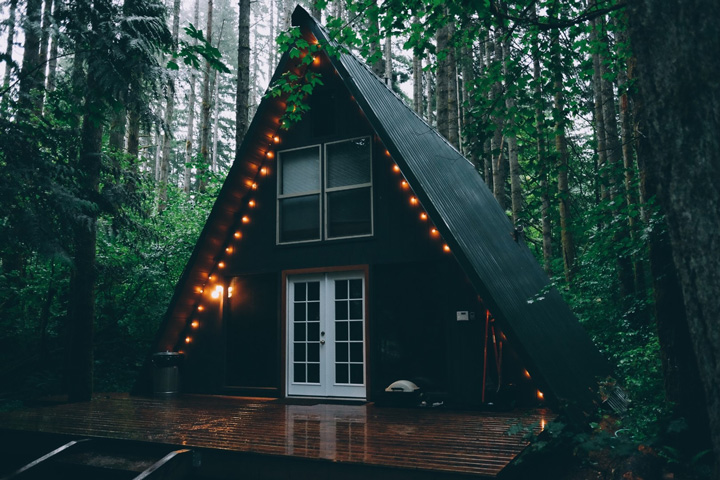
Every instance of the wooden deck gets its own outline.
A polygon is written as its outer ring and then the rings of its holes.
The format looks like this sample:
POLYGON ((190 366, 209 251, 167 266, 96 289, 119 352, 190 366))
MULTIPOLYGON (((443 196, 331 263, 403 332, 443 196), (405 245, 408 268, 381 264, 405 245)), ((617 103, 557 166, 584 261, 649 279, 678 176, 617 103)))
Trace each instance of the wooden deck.
POLYGON ((509 428, 520 423, 539 431, 555 415, 542 409, 508 412, 463 412, 440 409, 419 409, 378 407, 374 405, 313 404, 308 401, 296 404, 276 400, 207 396, 184 396, 166 399, 113 395, 98 395, 92 402, 31 408, 0 414, 1 439, 8 439, 13 433, 60 434, 67 438, 94 437, 158 443, 196 449, 210 459, 224 453, 238 452, 276 462, 307 460, 340 466, 383 467, 397 473, 404 471, 414 478, 421 474, 431 474, 428 478, 463 475, 482 478, 495 477, 528 445, 521 434, 508 435, 509 428))

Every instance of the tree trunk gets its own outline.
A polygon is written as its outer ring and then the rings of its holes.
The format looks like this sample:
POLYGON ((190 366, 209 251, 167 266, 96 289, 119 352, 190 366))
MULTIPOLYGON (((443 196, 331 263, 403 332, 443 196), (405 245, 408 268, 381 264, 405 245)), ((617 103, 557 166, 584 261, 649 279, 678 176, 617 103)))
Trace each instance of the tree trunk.
POLYGON ((652 175, 647 179, 657 187, 657 197, 666 216, 669 236, 682 293, 689 332, 704 388, 716 466, 720 464, 720 321, 720 254, 720 190, 717 185, 720 172, 720 83, 711 80, 720 78, 720 38, 717 34, 720 12, 714 0, 636 0, 630 4, 629 30, 633 51, 636 55, 638 87, 644 103, 641 113, 647 140, 647 150, 641 153, 645 167, 652 175))
POLYGON ((271 82, 275 67, 276 69, 275 54, 276 49, 275 46, 275 9, 271 1, 269 11, 270 9, 269 32, 269 40, 267 71, 268 82, 271 82))
POLYGON ((455 43, 453 39, 455 34, 455 22, 451 21, 447 26, 448 32, 448 51, 446 67, 448 91, 447 103, 448 117, 448 141, 459 150, 460 149, 459 134, 459 109, 457 79, 457 64, 455 52, 455 43))
POLYGON ((574 264, 576 255, 574 237, 571 229, 572 225, 570 203, 569 174, 569 157, 565 132, 564 93, 563 75, 561 65, 559 38, 559 33, 554 32, 552 39, 553 84, 554 92, 555 124, 555 144, 558 163, 558 191, 561 237, 564 271, 566 282, 571 283, 574 273, 574 264))
MULTIPOLYGON (((159 168, 158 181, 158 201, 157 208, 158 212, 162 212, 167 206, 167 195, 168 181, 170 166, 172 131, 172 123, 174 119, 174 106, 175 80, 172 75, 168 80, 167 89, 167 98, 164 119, 162 143, 162 155, 159 168)), ((179 37, 179 28, 180 0, 174 0, 173 4, 172 39, 174 48, 178 45, 179 37)))
MULTIPOLYGON (((195 70, 193 67, 190 71, 190 75, 188 99, 188 117, 187 132, 185 148, 185 161, 183 186, 184 192, 189 193, 190 191, 192 170, 190 166, 193 162, 193 139, 195 132, 194 128, 196 93, 196 77, 195 70)), ((194 23, 196 26, 199 22, 199 4, 200 0, 195 0, 194 5, 194 23)), ((192 42, 196 44, 197 40, 192 42)))
POLYGON ((448 62, 447 58, 448 46, 448 27, 445 25, 439 28, 436 37, 437 49, 437 61, 436 82, 437 128, 438 132, 447 139, 449 135, 448 98, 448 62))
POLYGON ((464 92, 463 96, 465 105, 464 112, 462 135, 464 139, 464 147, 466 154, 477 170, 479 167, 479 158, 478 151, 479 147, 474 118, 475 99, 473 95, 475 79, 474 66, 474 59, 472 46, 464 45, 462 48, 462 88, 464 92))
POLYGON ((114 151, 123 154, 125 150, 125 135, 126 131, 127 109, 123 107, 118 107, 113 111, 110 126, 108 146, 110 151, 114 151))
MULTIPOLYGON (((491 139, 492 164, 493 180, 493 191, 494 195, 504 212, 506 209, 506 198, 505 189, 507 180, 508 168, 507 160, 504 154, 504 138, 503 134, 504 126, 504 119, 500 110, 503 86, 499 75, 498 80, 493 84, 491 92, 492 98, 492 121, 494 128, 493 135, 491 139)), ((500 37, 502 33, 498 32, 495 37, 492 43, 493 53, 493 62, 490 68, 495 69, 501 72, 503 62, 502 43, 500 37)))
POLYGON ((29 115, 31 109, 39 113, 41 103, 38 103, 38 98, 34 93, 43 85, 40 83, 42 71, 40 63, 41 20, 42 0, 27 0, 26 5, 26 13, 23 27, 25 38, 22 65, 20 75, 18 104, 19 110, 19 114, 24 117, 29 115))
POLYGON ((385 67, 382 57, 380 43, 379 20, 377 16, 378 9, 376 0, 375 0, 367 10, 367 25, 370 43, 369 48, 370 61, 372 70, 379 78, 383 78, 385 67))
MULTIPOLYGON (((45 88, 47 93, 54 91, 56 86, 56 79, 58 56, 58 50, 59 36, 57 28, 52 28, 50 39, 50 47, 48 63, 48 69, 45 88)), ((56 15, 63 8, 64 8, 62 4, 55 4, 54 7, 53 15, 56 15)))
MULTIPOLYGON (((421 53, 416 46, 413 50, 412 66, 413 84, 413 104, 414 110, 419 116, 423 117, 423 90, 422 77, 423 73, 422 68, 422 62, 421 53)), ((419 19, 415 16, 412 21, 414 26, 419 29, 419 19)))
POLYGON ((512 56, 509 38, 506 37, 502 44, 503 48, 503 76, 505 77, 506 93, 505 104, 507 112, 507 118, 505 130, 506 141, 508 148, 508 160, 511 188, 511 200, 512 220, 514 224, 518 225, 522 203, 522 189, 521 185, 517 135, 515 129, 514 113, 515 107, 514 95, 511 91, 514 80, 514 76, 509 67, 512 56))
POLYGON ((392 49, 392 38, 389 33, 385 38, 384 45, 384 58, 385 62, 384 75, 385 84, 392 90, 393 74, 392 49))
MULTIPOLYGON (((70 401, 90 401, 93 389, 93 336, 95 308, 94 303, 94 290, 96 275, 96 242, 97 212, 91 208, 85 211, 82 220, 76 223, 73 230, 74 260, 69 299, 69 324, 68 369, 66 375, 67 388, 70 401)), ((99 86, 93 71, 87 73, 87 84, 81 135, 81 146, 78 159, 79 185, 84 198, 91 201, 97 195, 99 188, 102 157, 102 147, 103 123, 96 117, 103 108, 102 102, 96 96, 99 86)))
POLYGON ((8 103, 11 94, 9 88, 12 76, 12 65, 10 61, 12 56, 15 34, 16 12, 17 4, 18 0, 10 0, 9 11, 9 17, 7 21, 8 30, 7 43, 5 54, 6 55, 5 64, 5 69, 3 83, 3 90, 2 107, 5 107, 8 103))
POLYGON ((435 98, 435 94, 436 86, 433 77, 432 72, 428 69, 426 76, 426 85, 427 91, 426 95, 427 103, 427 110, 426 119, 427 123, 431 126, 436 125, 436 118, 434 114, 435 105, 436 103, 435 98))
POLYGON ((49 49, 50 38, 52 30, 51 26, 52 18, 53 0, 45 0, 43 13, 39 59, 39 65, 41 65, 41 70, 38 80, 39 85, 40 83, 38 104, 42 106, 44 102, 45 89, 44 88, 46 81, 45 75, 49 49))
POLYGON ((137 106, 133 105, 129 108, 128 125, 127 152, 134 159, 133 162, 136 162, 139 156, 140 136, 140 128, 141 120, 139 111, 137 106))
MULTIPOLYGON (((210 165, 209 152, 210 116, 211 106, 210 91, 211 70, 210 63, 206 61, 203 74, 200 135, 200 151, 201 163, 198 167, 198 190, 203 193, 206 191, 209 163, 210 165)), ((206 36, 208 42, 212 42, 212 30, 213 0, 207 0, 207 19, 206 36)))
POLYGON ((599 40, 597 20, 593 19, 590 34, 590 42, 593 47, 592 59, 593 61, 593 75, 592 80, 594 99, 593 119, 596 144, 598 172, 599 174, 596 183, 599 187, 600 197, 603 200, 608 200, 609 196, 608 186, 607 149, 605 143, 605 128, 604 119, 602 83, 601 77, 602 67, 602 62, 598 45, 599 40))
POLYGON ((238 73, 236 97, 236 130, 235 134, 236 144, 235 161, 239 163, 242 159, 239 158, 241 145, 249 125, 248 115, 249 103, 249 90, 250 34, 250 4, 249 0, 240 0, 238 52, 238 73))

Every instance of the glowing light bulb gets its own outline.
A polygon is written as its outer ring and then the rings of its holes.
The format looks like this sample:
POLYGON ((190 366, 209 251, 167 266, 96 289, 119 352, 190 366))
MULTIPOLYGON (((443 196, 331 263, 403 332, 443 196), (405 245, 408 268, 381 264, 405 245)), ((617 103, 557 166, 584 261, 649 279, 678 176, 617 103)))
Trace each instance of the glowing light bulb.
POLYGON ((251 185, 251 189, 254 190, 256 190, 258 186, 257 187, 257 183, 253 182, 251 185))
POLYGON ((231 253, 233 252, 233 248, 231 246, 227 246, 229 247, 226 247, 225 251, 227 252, 225 253, 231 253))
POLYGON ((192 342, 192 338, 189 336, 188 335, 185 339, 185 342, 186 344, 190 344, 192 342))
POLYGON ((246 224, 250 222, 250 218, 247 216, 243 216, 242 219, 242 223, 245 223, 246 224))
POLYGON ((421 220, 426 221, 428 218, 427 214, 425 212, 421 212, 420 214, 420 218, 421 220))
POLYGON ((254 208, 256 206, 256 202, 254 200, 250 200, 248 203, 248 205, 250 208, 254 208))
POLYGON ((220 292, 216 290, 215 290, 211 293, 211 297, 214 299, 218 299, 220 296, 220 292))
POLYGON ((262 167, 260 170, 261 175, 267 175, 268 173, 268 169, 266 167, 262 167))
POLYGON ((409 187, 409 185, 407 181, 402 179, 401 186, 404 189, 408 189, 409 187))
POLYGON ((222 268, 221 269, 225 267, 225 263, 222 261, 218 263, 218 268, 222 268))
POLYGON ((280 143, 280 137, 276 135, 274 136, 273 137, 273 142, 276 144, 280 143))
POLYGON ((439 234, 438 230, 434 227, 430 230, 431 235, 435 237, 438 236, 439 236, 439 234))
POLYGON ((390 154, 389 150, 386 149, 385 152, 386 155, 389 156, 390 156, 390 154))
POLYGON ((197 309, 198 311, 202 311, 204 310, 204 306, 202 305, 198 305, 197 309))
POLYGON ((266 152, 266 156, 269 160, 270 159, 274 158, 274 152, 271 150, 269 150, 266 152))
POLYGON ((236 231, 234 234, 234 238, 239 239, 242 237, 242 233, 240 231, 236 231))
POLYGON ((537 399, 539 400, 543 400, 544 398, 544 393, 539 390, 537 390, 537 399))
POLYGON ((215 278, 215 276, 211 274, 208 276, 208 280, 213 281, 215 278))
POLYGON ((524 369, 523 371, 523 375, 528 379, 532 378, 531 377, 527 369, 524 369))
POLYGON ((396 164, 394 164, 393 167, 393 171, 397 173, 399 173, 401 171, 399 166, 396 164))
POLYGON ((450 247, 446 244, 443 245, 443 250, 446 252, 450 252, 450 247))
POLYGON ((191 327, 195 329, 198 328, 199 324, 200 323, 196 320, 195 320, 191 322, 191 327))
POLYGON ((410 201, 411 205, 415 206, 418 205, 419 202, 417 198, 413 196, 413 197, 410 198, 410 201))

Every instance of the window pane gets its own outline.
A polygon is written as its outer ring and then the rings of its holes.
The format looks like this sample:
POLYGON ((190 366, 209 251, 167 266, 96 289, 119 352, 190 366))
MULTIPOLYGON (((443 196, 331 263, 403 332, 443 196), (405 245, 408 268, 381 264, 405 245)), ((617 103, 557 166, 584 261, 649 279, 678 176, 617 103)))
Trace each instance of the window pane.
POLYGON ((337 341, 344 341, 348 340, 348 322, 335 322, 335 336, 337 341))
POLYGON ((350 362, 363 362, 363 343, 350 343, 350 362))
POLYGON ((306 345, 303 343, 294 342, 294 360, 297 362, 303 362, 306 360, 305 356, 306 352, 306 345))
POLYGON ((350 298, 356 298, 354 299, 360 298, 361 300, 362 296, 362 280, 358 279, 353 279, 355 280, 350 280, 350 298))
POLYGON ((347 299, 348 284, 348 280, 335 280, 335 299, 347 299))
POLYGON ((363 371, 363 364, 350 364, 350 382, 348 383, 355 384, 364 384, 363 371))
POLYGON ((309 282, 308 285, 308 300, 319 300, 319 288, 320 282, 314 281, 316 282, 309 282))
POLYGON ((319 321, 320 317, 320 303, 318 302, 308 302, 308 321, 319 321))
POLYGON ((294 374, 293 381, 296 382, 303 382, 303 384, 306 380, 305 369, 305 364, 303 363, 294 363, 294 374))
POLYGON ((347 384, 349 379, 348 376, 348 364, 336 364, 336 383, 343 384, 347 384))
POLYGON ((280 242, 288 242, 308 240, 316 240, 320 238, 320 226, 319 195, 311 195, 307 196, 281 199, 279 203, 280 210, 279 214, 280 242))
POLYGON ((357 341, 363 341, 363 321, 354 321, 350 323, 350 340, 357 341))
POLYGON ((336 355, 336 362, 340 363, 344 362, 348 362, 349 358, 349 348, 347 343, 343 342, 337 342, 335 347, 336 355))
POLYGON ((320 364, 307 364, 307 383, 319 383, 320 379, 320 364))
POLYGON ((330 144, 326 145, 327 159, 327 186, 330 188, 360 184, 370 183, 370 170, 371 144, 369 138, 364 138, 330 144))
POLYGON ((335 302, 335 320, 348 320, 348 302, 345 300, 336 301, 335 302))
POLYGON ((359 320, 363 319, 362 300, 353 300, 349 302, 350 304, 350 317, 348 318, 355 320, 359 320))
POLYGON ((332 192, 327 194, 327 207, 328 238, 371 234, 371 210, 370 187, 332 192))
POLYGON ((306 328, 304 323, 295 323, 294 326, 294 339, 297 341, 305 341, 306 339, 306 328))
POLYGON ((282 176, 280 188, 280 194, 285 195, 296 194, 306 192, 315 192, 320 190, 320 176, 319 147, 312 147, 303 149, 280 153, 280 161, 282 176))
POLYGON ((319 343, 312 343, 307 345, 307 362, 320 362, 320 357, 319 350, 320 352, 320 347, 319 343))
POLYGON ((308 341, 319 341, 320 339, 320 335, 319 322, 312 322, 307 324, 308 326, 308 341))
POLYGON ((294 291, 295 301, 298 301, 305 300, 306 283, 298 282, 297 281, 294 285, 294 291))
POLYGON ((307 305, 303 302, 299 302, 301 303, 295 303, 294 306, 294 321, 297 322, 304 322, 306 317, 305 312, 306 314, 305 305, 307 305))

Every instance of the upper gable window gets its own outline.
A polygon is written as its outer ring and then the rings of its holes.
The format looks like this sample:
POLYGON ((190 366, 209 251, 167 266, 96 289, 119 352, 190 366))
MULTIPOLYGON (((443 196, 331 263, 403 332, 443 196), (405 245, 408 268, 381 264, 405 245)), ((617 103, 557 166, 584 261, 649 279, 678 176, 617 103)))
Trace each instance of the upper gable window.
POLYGON ((303 148, 279 152, 278 203, 278 243, 292 243, 372 235, 372 198, 371 159, 372 145, 369 136, 303 148))

